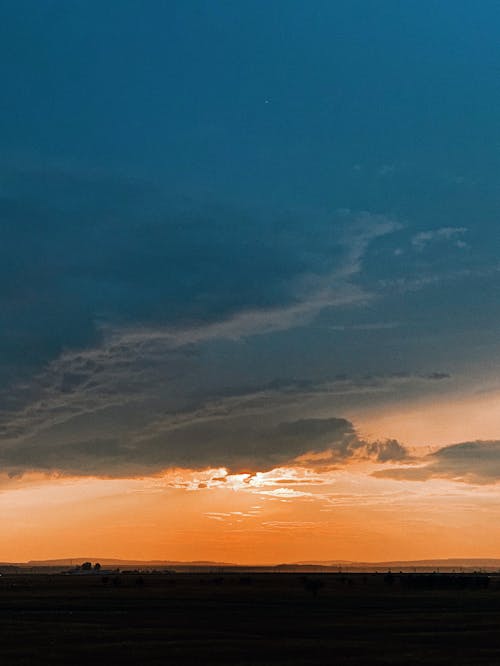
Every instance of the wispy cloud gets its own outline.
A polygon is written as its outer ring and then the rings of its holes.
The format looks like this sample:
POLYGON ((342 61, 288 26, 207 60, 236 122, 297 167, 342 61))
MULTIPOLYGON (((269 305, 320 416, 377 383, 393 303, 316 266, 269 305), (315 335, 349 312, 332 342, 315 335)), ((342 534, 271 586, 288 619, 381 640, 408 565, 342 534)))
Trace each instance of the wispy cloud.
MULTIPOLYGON (((0 455, 5 464, 30 469, 68 469, 76 474, 80 464, 82 473, 138 469, 175 464, 192 464, 196 456, 198 465, 220 464, 224 453, 229 462, 254 468, 256 464, 270 465, 303 452, 307 442, 296 442, 291 432, 280 432, 286 425, 268 422, 261 427, 251 423, 251 410, 263 396, 238 396, 234 403, 229 395, 222 403, 210 404, 211 394, 197 398, 193 407, 193 392, 196 386, 196 362, 198 350, 211 341, 228 341, 303 326, 325 309, 361 303, 369 299, 371 294, 354 283, 362 269, 363 259, 371 243, 398 228, 398 224, 387 218, 366 213, 355 215, 343 212, 344 230, 338 242, 341 251, 329 270, 315 273, 310 270, 293 277, 289 302, 258 308, 241 305, 234 312, 188 325, 165 325, 161 324, 116 326, 109 323, 101 325, 100 344, 82 349, 64 351, 28 382, 19 382, 10 388, 8 404, 4 403, 0 423, 3 438, 0 455)), ((323 389, 329 391, 350 389, 344 385, 323 389)), ((350 426, 340 418, 329 423, 344 424, 348 431, 350 426)), ((314 434, 304 432, 304 437, 311 436, 315 447, 314 434)))
POLYGON ((416 251, 422 252, 429 245, 440 242, 451 242, 457 247, 461 248, 466 247, 466 243, 462 239, 463 235, 468 231, 466 227, 442 227, 440 228, 417 233, 412 237, 411 242, 416 251))
POLYGON ((328 330, 341 331, 370 331, 391 330, 402 326, 401 322, 391 321, 386 322, 372 322, 360 324, 332 325, 328 326, 328 330))
POLYGON ((57 391, 51 402, 49 391, 36 403, 14 413, 4 424, 4 437, 0 450, 2 464, 12 470, 38 469, 118 475, 140 474, 171 467, 203 468, 216 466, 247 470, 268 469, 292 460, 304 467, 332 467, 350 460, 365 458, 387 462, 404 459, 404 447, 393 441, 369 443, 359 439, 352 424, 344 418, 313 416, 318 409, 331 411, 336 399, 340 397, 386 394, 447 379, 445 372, 422 375, 399 374, 385 377, 343 378, 318 384, 308 381, 279 381, 259 387, 229 387, 221 393, 179 396, 173 402, 156 394, 159 382, 164 391, 175 391, 177 376, 173 369, 178 361, 185 377, 192 359, 174 355, 156 367, 161 376, 151 384, 152 374, 137 371, 135 384, 116 394, 111 390, 129 377, 113 374, 110 380, 103 369, 101 384, 89 379, 91 387, 78 386, 75 395, 57 391), (171 372, 172 380, 166 385, 166 370, 171 372))

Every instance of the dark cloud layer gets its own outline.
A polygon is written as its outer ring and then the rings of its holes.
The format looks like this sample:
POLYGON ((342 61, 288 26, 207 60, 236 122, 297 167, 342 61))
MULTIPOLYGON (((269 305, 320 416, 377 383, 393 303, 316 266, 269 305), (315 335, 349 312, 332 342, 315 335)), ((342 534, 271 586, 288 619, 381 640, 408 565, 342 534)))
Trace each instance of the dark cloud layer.
POLYGON ((260 422, 252 416, 234 418, 226 417, 168 426, 156 435, 143 436, 139 442, 113 437, 99 439, 57 442, 53 443, 32 439, 0 453, 0 463, 4 468, 20 470, 33 469, 82 473, 121 475, 154 472, 170 467, 198 468, 224 466, 234 471, 253 471, 271 468, 290 461, 305 452, 330 450, 334 462, 345 462, 360 445, 351 424, 343 419, 308 419, 274 424, 260 422))
MULTIPOLYGON (((245 214, 234 208, 173 203, 153 188, 138 182, 56 174, 20 174, 4 178, 0 234, 0 294, 4 324, 0 332, 0 365, 4 389, 0 396, 0 464, 9 470, 42 469, 79 473, 120 474, 159 470, 169 466, 226 466, 232 469, 267 469, 308 453, 328 452, 321 464, 334 465, 364 456, 381 463, 408 461, 407 450, 396 441, 366 443, 359 440, 352 425, 343 419, 313 417, 302 404, 313 396, 385 391, 391 382, 437 383, 450 375, 439 371, 419 373, 400 372, 381 377, 371 374, 356 382, 341 376, 327 387, 310 379, 272 380, 253 386, 243 374, 241 388, 201 382, 199 357, 207 344, 307 325, 324 310, 359 305, 373 298, 364 266, 375 247, 399 231, 401 225, 384 216, 346 211, 316 218, 311 227, 298 215, 245 214), (287 404, 298 413, 282 412, 287 404), (273 415, 273 402, 281 411, 273 415)), ((352 329, 362 335, 394 329, 379 323, 361 325, 352 329)))
POLYGON ((409 460, 408 452, 397 441, 367 442, 359 439, 352 424, 345 419, 314 416, 315 410, 325 404, 333 404, 343 397, 362 395, 385 395, 389 389, 399 392, 408 384, 433 382, 420 377, 387 377, 356 379, 340 378, 320 385, 309 381, 277 380, 259 387, 228 387, 221 391, 189 391, 196 384, 198 357, 189 347, 169 347, 162 338, 146 341, 140 337, 96 350, 69 354, 38 378, 38 389, 25 407, 18 406, 4 412, 0 446, 0 465, 10 471, 33 469, 58 470, 74 473, 123 475, 159 471, 170 466, 190 467, 225 466, 235 470, 268 469, 308 454, 321 454, 317 462, 310 456, 297 464, 330 467, 365 458, 383 463, 409 460))
MULTIPOLYGON (((210 341, 233 339, 304 325, 326 308, 359 303, 369 295, 356 285, 368 247, 399 227, 385 216, 344 213, 316 218, 313 230, 297 215, 249 215, 232 208, 173 203, 154 189, 138 183, 66 174, 4 174, 3 197, 0 201, 0 276, 3 325, 0 331, 0 435, 0 463, 24 469, 60 469, 78 473, 132 473, 174 465, 266 468, 346 437, 353 427, 341 420, 277 419, 267 414, 263 424, 242 414, 236 420, 230 413, 205 419, 205 405, 221 396, 221 387, 203 385, 196 357, 210 341)), ((307 388, 308 380, 286 387, 272 379, 266 388, 278 396, 307 388)), ((225 410, 238 395, 238 390, 228 389, 225 410)))
MULTIPOLYGON (((321 390, 315 386, 311 394, 298 392, 296 385, 290 392, 265 389, 261 392, 228 396, 159 415, 158 405, 151 406, 152 398, 146 396, 142 402, 131 399, 127 407, 102 388, 94 395, 92 386, 87 394, 81 392, 76 402, 64 391, 52 397, 53 403, 50 409, 42 400, 37 409, 33 406, 21 417, 15 416, 5 431, 0 450, 0 466, 12 474, 30 470, 58 471, 75 474, 97 474, 119 476, 158 472, 169 467, 203 468, 224 466, 234 472, 265 470, 288 463, 312 467, 333 468, 347 464, 353 460, 370 459, 381 463, 410 460, 409 454, 403 446, 394 440, 367 442, 359 438, 352 424, 342 417, 286 419, 286 415, 300 410, 301 401, 309 395, 317 396, 321 390)), ((334 386, 324 388, 325 394, 339 389, 334 386)))
MULTIPOLYGON (((408 3, 403 11, 381 11, 377 3, 280 0, 242 3, 194 1, 140 3, 126 0, 103 9, 100 2, 28 1, 0 4, 0 72, 2 76, 0 194, 0 462, 3 466, 117 474, 174 465, 230 464, 234 469, 265 467, 329 446, 331 462, 364 456, 381 463, 409 460, 398 442, 361 443, 343 414, 358 412, 376 395, 377 404, 445 391, 462 370, 498 357, 498 68, 498 6, 456 10, 448 0, 430 22, 425 3, 408 3)), ((436 455, 424 464, 435 471, 452 464, 436 455)))

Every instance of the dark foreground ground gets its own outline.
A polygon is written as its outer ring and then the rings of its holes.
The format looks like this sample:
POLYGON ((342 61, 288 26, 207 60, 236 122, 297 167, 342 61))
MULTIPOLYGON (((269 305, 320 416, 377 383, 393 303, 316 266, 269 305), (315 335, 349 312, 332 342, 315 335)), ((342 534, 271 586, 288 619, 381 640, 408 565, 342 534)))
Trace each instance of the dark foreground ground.
POLYGON ((364 665, 398 664, 500 666, 500 580, 491 577, 487 588, 469 578, 463 582, 433 578, 414 579, 373 575, 332 575, 262 574, 250 575, 206 574, 165 574, 104 576, 24 575, 5 575, 0 578, 0 662, 1 666, 49 664, 54 665, 200 664, 364 665))

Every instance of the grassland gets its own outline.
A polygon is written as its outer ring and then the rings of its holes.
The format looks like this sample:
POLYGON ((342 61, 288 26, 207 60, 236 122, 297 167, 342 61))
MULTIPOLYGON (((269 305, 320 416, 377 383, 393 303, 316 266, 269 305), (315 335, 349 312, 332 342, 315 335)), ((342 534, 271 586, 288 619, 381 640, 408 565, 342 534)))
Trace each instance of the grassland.
POLYGON ((137 574, 73 576, 63 575, 5 575, 0 578, 0 662, 2 666, 35 665, 113 664, 124 665, 162 664, 300 665, 335 664, 379 666, 394 664, 496 666, 500 665, 500 582, 492 577, 488 586, 413 584, 396 576, 389 581, 384 575, 324 575, 306 578, 296 574, 204 574, 137 574))

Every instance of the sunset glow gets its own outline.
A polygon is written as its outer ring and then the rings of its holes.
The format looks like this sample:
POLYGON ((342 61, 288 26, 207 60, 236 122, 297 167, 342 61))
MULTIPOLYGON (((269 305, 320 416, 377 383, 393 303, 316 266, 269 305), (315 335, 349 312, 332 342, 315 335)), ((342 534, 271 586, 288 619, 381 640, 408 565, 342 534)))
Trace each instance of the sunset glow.
POLYGON ((440 3, 413 3, 319 2, 132 2, 27 2, 0 7, 2 72, 0 199, 0 563, 80 557, 269 564, 308 561, 375 561, 433 558, 500 557, 500 457, 499 158, 498 10, 440 3))
POLYGON ((1 484, 2 502, 5 511, 0 533, 0 560, 54 559, 76 557, 80 554, 121 559, 190 561, 209 560, 250 564, 264 564, 310 560, 345 560, 378 561, 398 559, 465 557, 495 557, 500 531, 491 527, 500 523, 497 487, 470 485, 451 480, 402 481, 375 478, 370 474, 383 466, 365 462, 353 464, 341 470, 317 471, 301 467, 288 467, 252 474, 229 474, 223 469, 166 471, 155 476, 117 479, 64 477, 27 474, 21 478, 4 478, 1 484))

